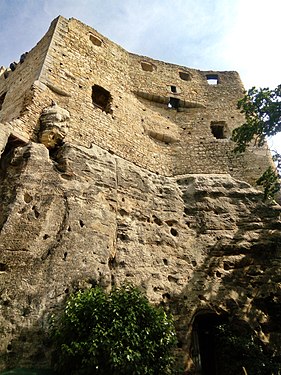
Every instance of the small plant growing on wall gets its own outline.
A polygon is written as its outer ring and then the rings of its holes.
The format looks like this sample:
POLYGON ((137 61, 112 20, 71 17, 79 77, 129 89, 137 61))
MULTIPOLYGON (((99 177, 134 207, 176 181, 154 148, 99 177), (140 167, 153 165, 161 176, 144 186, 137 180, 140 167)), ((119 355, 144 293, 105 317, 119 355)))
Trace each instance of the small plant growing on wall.
POLYGON ((55 345, 54 360, 56 370, 60 374, 88 374, 141 375, 172 374, 172 368, 174 363, 173 350, 176 344, 176 336, 172 319, 162 308, 158 308, 150 304, 146 297, 136 288, 132 286, 124 286, 108 294, 99 287, 77 292, 71 296, 67 302, 62 315, 53 322, 53 337, 55 345))

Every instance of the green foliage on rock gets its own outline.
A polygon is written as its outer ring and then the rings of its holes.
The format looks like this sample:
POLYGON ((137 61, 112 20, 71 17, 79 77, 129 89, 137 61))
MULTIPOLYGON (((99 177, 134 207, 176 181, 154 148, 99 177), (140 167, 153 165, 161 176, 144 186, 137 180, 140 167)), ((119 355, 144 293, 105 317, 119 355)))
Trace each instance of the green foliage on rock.
POLYGON ((258 338, 248 331, 241 332, 227 324, 222 324, 217 327, 216 332, 216 350, 219 354, 218 369, 219 374, 235 375, 239 374, 243 374, 243 368, 246 370, 248 375, 279 375, 281 370, 280 358, 274 357, 271 352, 267 352, 258 338))
POLYGON ((266 200, 269 198, 273 198, 275 195, 280 189, 280 167, 279 169, 279 173, 271 167, 269 167, 260 177, 256 182, 257 184, 258 185, 263 187, 264 195, 264 200, 266 200))
POLYGON ((272 90, 265 88, 255 89, 255 87, 251 88, 247 93, 238 103, 238 107, 245 116, 246 121, 241 127, 237 128, 233 131, 232 139, 237 143, 236 150, 242 153, 253 139, 256 145, 261 146, 265 143, 267 137, 275 135, 281 131, 281 84, 274 89, 272 90))
MULTIPOLYGON (((281 132, 281 85, 278 85, 275 89, 263 88, 258 89, 254 87, 250 89, 242 99, 238 103, 238 107, 245 116, 245 123, 241 126, 235 129, 232 134, 232 140, 236 142, 235 152, 244 152, 251 142, 258 146, 263 146, 266 141, 266 137, 271 137, 281 132)), ((262 176, 258 179, 257 184, 263 186, 264 188, 265 199, 273 197, 276 192, 280 189, 281 155, 273 150, 274 154, 274 159, 277 165, 276 171, 271 167, 266 170, 262 176)))
POLYGON ((62 316, 54 323, 53 334, 56 349, 54 355, 54 361, 58 372, 62 374, 83 374, 142 375, 171 374, 174 361, 172 352, 176 342, 176 337, 172 319, 163 309, 152 306, 147 299, 139 290, 132 286, 124 286, 107 294, 99 287, 77 292, 71 296, 67 302, 62 316))

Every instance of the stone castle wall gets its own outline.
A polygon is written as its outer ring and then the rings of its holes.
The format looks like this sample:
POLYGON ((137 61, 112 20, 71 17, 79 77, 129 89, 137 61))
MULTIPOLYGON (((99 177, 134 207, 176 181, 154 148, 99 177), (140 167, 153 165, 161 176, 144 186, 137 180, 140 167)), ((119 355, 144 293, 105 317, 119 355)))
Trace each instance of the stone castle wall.
MULTIPOLYGON (((47 53, 54 31, 54 23, 52 23, 48 32, 28 54, 21 64, 19 61, 14 71, 8 69, 0 75, 0 96, 6 93, 6 94, 0 113, 0 122, 4 123, 18 118, 22 118, 32 102, 34 94, 33 92, 34 84, 39 77, 45 61, 47 53)), ((20 130, 24 132, 28 132, 28 124, 25 124, 20 130)), ((33 113, 29 113, 29 117, 32 117, 33 113)))
POLYGON ((10 120, 22 114, 20 129, 36 140, 38 129, 38 119, 44 107, 49 106, 52 100, 71 113, 68 136, 65 140, 88 147, 95 144, 151 171, 170 176, 188 173, 229 173, 233 176, 253 183, 270 162, 270 154, 266 149, 250 150, 243 156, 236 156, 232 154, 233 144, 230 140, 232 130, 243 122, 243 118, 237 109, 237 100, 243 96, 243 87, 237 72, 206 72, 153 60, 149 58, 131 54, 99 34, 91 28, 74 19, 69 20, 59 17, 52 25, 48 33, 29 55, 26 62, 18 67, 7 80, 1 77, 0 90, 7 93, 0 116, 0 121, 10 120), (95 84, 108 91, 110 98, 109 111, 104 111, 93 104, 92 89, 95 84), (211 126, 222 129, 223 134, 216 138, 212 132, 211 126), (22 103, 16 103, 17 110, 12 112, 16 90, 22 103), (206 77, 217 78, 219 84, 209 85, 206 77), (171 97, 179 108, 168 108, 171 97), (21 77, 25 77, 26 84, 22 87, 21 77), (32 76, 25 71, 32 72, 32 76), (31 85, 35 78, 35 84, 31 85))

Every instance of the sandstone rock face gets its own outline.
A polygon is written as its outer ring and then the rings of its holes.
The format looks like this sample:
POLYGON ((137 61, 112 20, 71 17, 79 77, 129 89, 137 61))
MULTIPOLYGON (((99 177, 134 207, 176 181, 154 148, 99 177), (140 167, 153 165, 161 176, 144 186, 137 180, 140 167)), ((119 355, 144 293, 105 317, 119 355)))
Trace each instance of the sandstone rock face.
POLYGON ((179 338, 186 363, 190 363, 189 355, 191 342, 192 319, 198 311, 225 312, 246 322, 259 333, 260 337, 277 349, 281 338, 273 312, 280 299, 280 207, 267 207, 261 202, 262 194, 246 183, 235 180, 228 175, 188 175, 173 177, 163 177, 140 168, 95 146, 88 148, 66 144, 50 155, 46 147, 41 144, 31 143, 23 147, 19 146, 4 154, 6 169, 1 172, 0 270, 1 274, 1 368, 16 365, 29 366, 35 363, 47 366, 50 362, 47 335, 50 315, 60 309, 62 303, 73 290, 99 284, 108 289, 126 280, 140 286, 152 302, 169 305, 176 319, 179 338))

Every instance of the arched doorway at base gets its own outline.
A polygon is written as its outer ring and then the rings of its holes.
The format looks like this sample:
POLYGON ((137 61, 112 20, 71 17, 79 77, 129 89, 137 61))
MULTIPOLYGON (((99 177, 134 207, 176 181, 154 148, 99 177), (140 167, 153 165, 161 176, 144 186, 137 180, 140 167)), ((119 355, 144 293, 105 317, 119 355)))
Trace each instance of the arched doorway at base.
POLYGON ((202 311, 197 313, 194 319, 192 331, 192 340, 191 353, 195 368, 194 374, 199 375, 221 375, 218 371, 218 359, 219 353, 217 352, 216 337, 216 330, 219 325, 227 323, 228 319, 226 314, 219 315, 211 311, 202 311))

